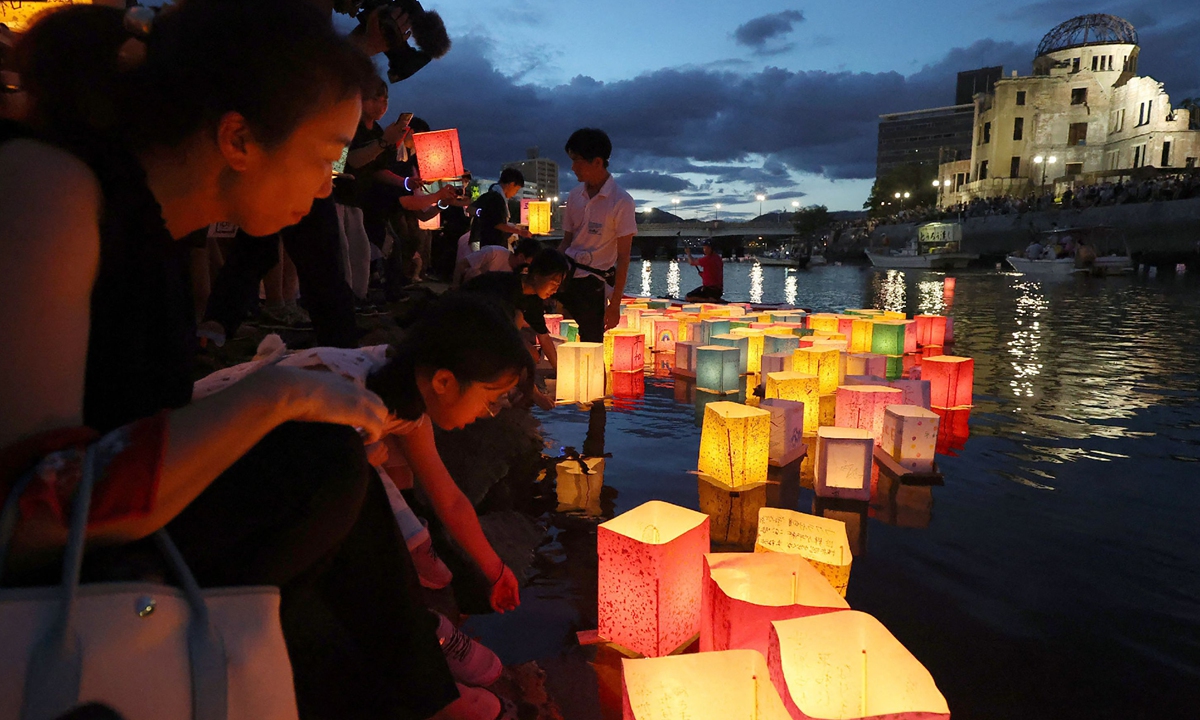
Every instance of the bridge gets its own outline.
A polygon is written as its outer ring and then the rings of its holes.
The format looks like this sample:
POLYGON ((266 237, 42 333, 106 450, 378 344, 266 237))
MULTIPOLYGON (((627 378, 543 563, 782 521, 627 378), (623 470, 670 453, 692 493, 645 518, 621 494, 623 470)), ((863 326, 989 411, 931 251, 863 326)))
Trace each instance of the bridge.
MULTIPOLYGON (((668 254, 674 254, 686 247, 696 247, 704 241, 711 241, 717 249, 726 251, 743 250, 749 245, 757 249, 765 249, 782 245, 798 235, 790 222, 783 223, 766 221, 750 222, 694 221, 666 223, 640 223, 633 245, 641 251, 642 257, 652 257, 664 251, 668 254)), ((545 239, 558 241, 562 236, 561 231, 557 231, 545 239)))

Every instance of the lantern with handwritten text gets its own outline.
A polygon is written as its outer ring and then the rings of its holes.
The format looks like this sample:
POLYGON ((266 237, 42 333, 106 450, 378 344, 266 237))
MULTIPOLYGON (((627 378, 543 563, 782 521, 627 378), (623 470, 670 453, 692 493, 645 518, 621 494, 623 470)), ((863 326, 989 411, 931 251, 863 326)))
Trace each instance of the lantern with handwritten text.
POLYGON ((827 349, 816 347, 806 348, 802 347, 794 352, 794 371, 814 375, 819 378, 819 395, 831 395, 835 393, 845 374, 841 353, 835 349, 827 349))
POLYGON ((709 519, 707 515, 659 501, 650 501, 598 526, 597 533, 598 569, 598 632, 601 637, 645 656, 654 657, 670 654, 698 634, 703 580, 703 556, 709 549, 709 519))
POLYGON ((872 457, 875 441, 870 432, 862 429, 831 426, 819 427, 817 434, 814 482, 814 492, 821 497, 866 501, 870 500, 870 480, 872 465, 872 457))
POLYGON ((766 399, 776 398, 804 402, 804 435, 815 435, 819 424, 819 378, 814 375, 798 372, 768 373, 766 384, 766 399))
POLYGON ((551 203, 547 201, 536 201, 529 203, 528 209, 528 228, 530 233, 534 235, 543 235, 551 233, 551 203))
POLYGON ((622 720, 791 720, 771 680, 764 655, 751 650, 738 649, 654 658, 622 660, 622 720))
POLYGON ((847 610, 772 622, 767 656, 772 682, 794 720, 813 718, 830 719, 886 718, 890 720, 949 720, 951 711, 927 669, 873 616, 858 611, 847 610))
POLYGON ((606 365, 614 372, 625 372, 642 371, 645 363, 643 338, 640 332, 631 330, 613 329, 604 333, 604 351, 606 365))
POLYGON ((716 345, 701 345, 696 350, 696 387, 716 393, 730 393, 738 391, 740 382, 739 355, 738 348, 716 345))
POLYGON ((946 355, 930 357, 921 359, 921 378, 930 382, 931 400, 932 407, 949 409, 970 407, 972 403, 974 361, 970 358, 946 355))
POLYGON ((414 150, 420 161, 421 178, 424 182, 456 180, 464 174, 457 128, 413 134, 414 150))
POLYGON ((836 395, 835 426, 846 428, 855 428, 866 430, 878 446, 883 430, 886 406, 902 403, 903 393, 898 389, 880 385, 847 385, 838 388, 836 395))
POLYGON ((568 342, 558 346, 558 373, 556 386, 557 400, 566 403, 587 402, 605 397, 605 369, 602 343, 568 342))
POLYGON ((710 476, 720 483, 735 489, 743 486, 766 481, 771 435, 771 412, 732 402, 716 402, 706 405, 699 452, 698 467, 699 471, 710 476))
POLYGON ((827 579, 832 587, 844 598, 847 590, 853 558, 844 522, 781 508, 764 508, 759 512, 758 531, 754 552, 773 552, 794 554, 802 557, 827 579))
POLYGON ((824 577, 801 556, 784 553, 712 553, 704 555, 704 590, 701 615, 700 652, 746 649, 757 650, 766 656, 771 622, 849 609, 848 605, 824 577))
POLYGON ((805 406, 803 402, 776 398, 760 400, 759 408, 771 414, 771 425, 769 459, 769 464, 780 467, 785 466, 798 459, 804 454, 806 448, 803 442, 805 406))

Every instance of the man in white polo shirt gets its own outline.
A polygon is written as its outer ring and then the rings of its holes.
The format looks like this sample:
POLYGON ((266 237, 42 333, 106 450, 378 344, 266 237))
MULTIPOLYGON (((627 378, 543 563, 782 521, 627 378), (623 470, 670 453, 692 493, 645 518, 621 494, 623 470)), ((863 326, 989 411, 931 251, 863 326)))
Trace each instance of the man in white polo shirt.
POLYGON ((567 142, 565 149, 572 162, 572 169, 581 184, 571 191, 568 197, 563 223, 564 238, 559 247, 571 260, 575 269, 573 276, 558 293, 559 300, 578 324, 580 341, 603 342, 603 331, 617 326, 620 316, 620 302, 627 277, 632 239, 637 231, 634 201, 630 195, 618 186, 607 169, 612 150, 611 141, 604 131, 592 127, 575 131, 567 142))

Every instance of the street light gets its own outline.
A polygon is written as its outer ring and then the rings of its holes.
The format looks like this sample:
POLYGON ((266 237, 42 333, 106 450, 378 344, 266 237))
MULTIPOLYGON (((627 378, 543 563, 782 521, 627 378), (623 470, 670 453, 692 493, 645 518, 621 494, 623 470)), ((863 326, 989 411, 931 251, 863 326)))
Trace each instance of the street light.
POLYGON ((799 209, 800 207, 800 203, 798 200, 794 200, 791 204, 793 208, 799 209))
POLYGON ((939 180, 936 179, 932 181, 932 186, 936 188, 940 187, 941 184, 939 180))
POLYGON ((766 195, 761 193, 756 195, 756 199, 758 200, 759 204, 759 216, 761 217, 763 213, 763 209, 762 205, 766 198, 766 195))
POLYGON ((1040 155, 1034 157, 1033 161, 1036 165, 1040 165, 1042 169, 1041 188, 1042 193, 1044 194, 1048 167, 1051 164, 1056 162, 1057 158, 1054 156, 1044 157, 1040 155))
POLYGON ((720 203, 716 203, 715 206, 716 213, 715 220, 719 222, 719 212, 722 206, 720 203))
POLYGON ((673 207, 673 211, 678 217, 679 210, 679 206, 682 201, 678 198, 672 198, 671 201, 673 207))

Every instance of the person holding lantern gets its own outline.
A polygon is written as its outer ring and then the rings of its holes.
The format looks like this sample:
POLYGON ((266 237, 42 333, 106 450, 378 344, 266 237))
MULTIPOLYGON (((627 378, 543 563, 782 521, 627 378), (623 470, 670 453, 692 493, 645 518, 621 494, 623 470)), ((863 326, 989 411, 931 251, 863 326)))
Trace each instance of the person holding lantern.
POLYGON ((517 195, 526 183, 523 174, 515 168, 505 168, 501 173, 498 183, 494 185, 476 201, 473 221, 471 242, 477 242, 481 248, 492 246, 508 247, 511 236, 516 235, 522 238, 532 237, 528 229, 511 223, 508 201, 517 195))

